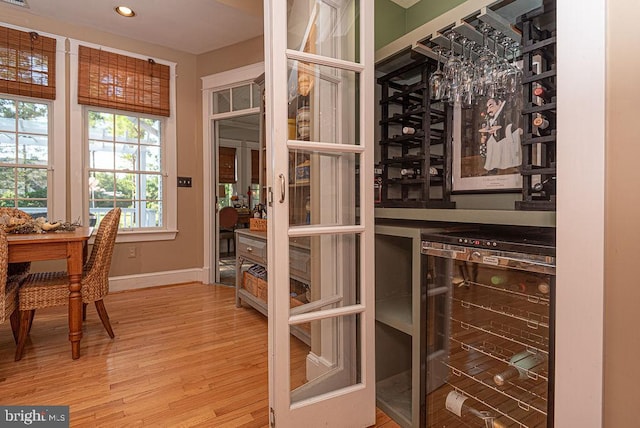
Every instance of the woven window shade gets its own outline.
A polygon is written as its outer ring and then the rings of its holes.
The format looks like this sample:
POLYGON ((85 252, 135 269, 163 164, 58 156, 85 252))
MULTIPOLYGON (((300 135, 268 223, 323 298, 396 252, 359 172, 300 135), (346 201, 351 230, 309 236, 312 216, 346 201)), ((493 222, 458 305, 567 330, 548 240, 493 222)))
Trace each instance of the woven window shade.
POLYGON ((259 151, 257 150, 251 150, 251 184, 259 184, 259 172, 260 168, 259 157, 259 151))
POLYGON ((236 173, 235 169, 236 159, 236 149, 228 147, 219 147, 219 183, 236 183, 236 173))
POLYGON ((123 55, 83 46, 79 46, 78 104, 88 105, 163 116, 170 116, 169 89, 170 67, 156 63, 152 60, 143 60, 123 55))
POLYGON ((0 92, 17 95, 48 99, 56 99, 56 39, 46 37, 34 32, 27 32, 0 26, 0 92))

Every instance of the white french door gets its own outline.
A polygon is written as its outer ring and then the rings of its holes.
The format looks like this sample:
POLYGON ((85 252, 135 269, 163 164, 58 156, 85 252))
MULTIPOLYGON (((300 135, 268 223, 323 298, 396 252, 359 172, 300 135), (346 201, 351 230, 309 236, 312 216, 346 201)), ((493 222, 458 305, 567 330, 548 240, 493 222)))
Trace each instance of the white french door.
POLYGON ((373 54, 373 2, 365 0, 265 0, 266 126, 267 147, 268 225, 269 380, 271 425, 279 427, 321 426, 342 427, 365 427, 375 423, 373 200, 373 119, 374 97, 373 54))

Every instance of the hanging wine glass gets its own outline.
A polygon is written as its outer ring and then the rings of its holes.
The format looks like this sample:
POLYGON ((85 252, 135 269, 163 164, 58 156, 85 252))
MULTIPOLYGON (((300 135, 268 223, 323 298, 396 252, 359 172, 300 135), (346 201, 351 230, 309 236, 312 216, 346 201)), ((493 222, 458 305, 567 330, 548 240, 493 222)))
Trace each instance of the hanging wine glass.
POLYGON ((522 78, 523 72, 517 62, 517 50, 519 47, 518 43, 509 39, 509 43, 505 45, 505 53, 508 48, 511 50, 512 62, 511 62, 503 75, 503 84, 506 93, 511 94, 517 93, 521 87, 522 83, 522 78))
POLYGON ((447 93, 449 101, 454 102, 459 96, 459 74, 461 61, 459 57, 455 55, 454 42, 457 37, 457 33, 451 31, 446 35, 450 42, 450 49, 449 56, 443 70, 448 84, 448 89, 447 93))
POLYGON ((437 60, 437 67, 436 71, 431 74, 429 78, 429 91, 431 100, 441 100, 443 96, 445 81, 445 76, 440 67, 441 59, 441 47, 437 47, 433 49, 438 53, 437 60))

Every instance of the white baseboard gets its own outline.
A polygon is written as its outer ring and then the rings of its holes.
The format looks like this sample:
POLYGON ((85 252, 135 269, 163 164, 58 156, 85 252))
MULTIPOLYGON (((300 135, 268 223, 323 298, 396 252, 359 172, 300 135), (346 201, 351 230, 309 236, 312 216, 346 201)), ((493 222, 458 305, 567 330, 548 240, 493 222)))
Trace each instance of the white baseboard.
POLYGON ((328 361, 322 357, 317 355, 310 351, 306 358, 306 368, 307 380, 311 379, 315 379, 322 375, 330 370, 333 365, 328 361))
POLYGON ((144 274, 130 275, 109 278, 110 286, 109 288, 111 292, 137 289, 182 283, 191 282, 209 282, 204 280, 203 269, 191 269, 171 271, 157 272, 144 274))

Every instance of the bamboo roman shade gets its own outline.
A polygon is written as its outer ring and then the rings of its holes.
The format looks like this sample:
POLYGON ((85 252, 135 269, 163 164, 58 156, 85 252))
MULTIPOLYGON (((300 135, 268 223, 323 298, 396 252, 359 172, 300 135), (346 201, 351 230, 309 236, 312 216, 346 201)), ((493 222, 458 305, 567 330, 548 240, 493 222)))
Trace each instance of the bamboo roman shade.
POLYGON ((259 184, 259 172, 260 168, 259 155, 259 151, 257 150, 251 150, 251 184, 259 184))
POLYGON ((219 147, 219 183, 236 183, 236 173, 235 169, 236 161, 236 149, 229 147, 219 147))
POLYGON ((78 104, 88 105, 163 116, 170 116, 169 84, 170 80, 170 67, 155 63, 152 59, 144 60, 85 46, 79 46, 78 104))
POLYGON ((56 99, 56 40, 39 34, 35 32, 27 32, 0 26, 0 92, 16 95, 48 99, 56 99))

